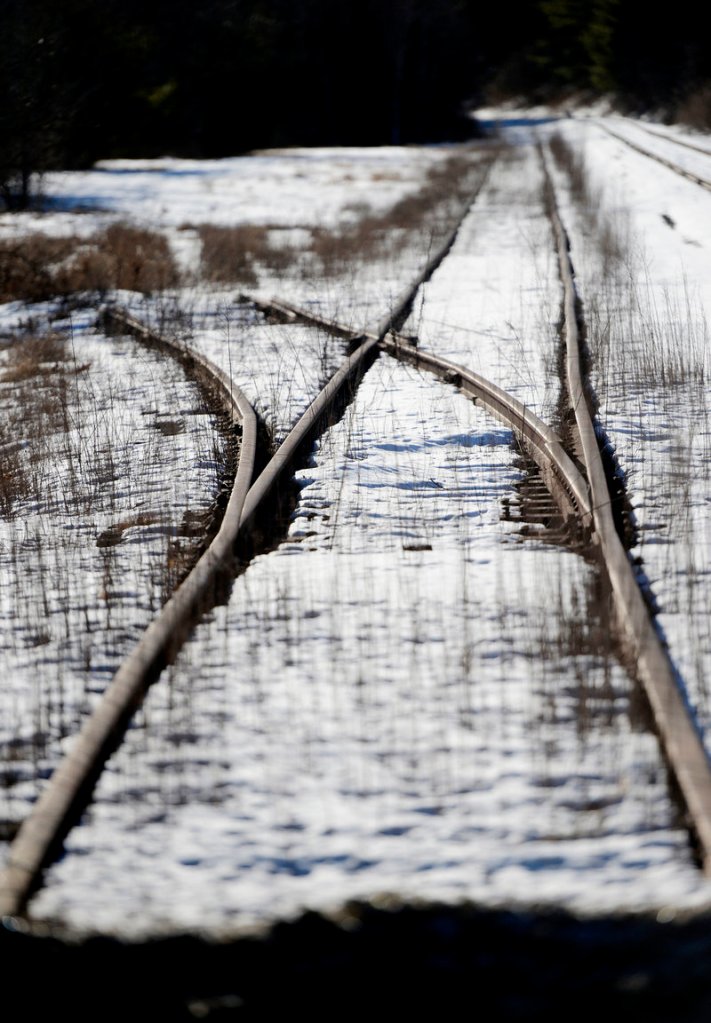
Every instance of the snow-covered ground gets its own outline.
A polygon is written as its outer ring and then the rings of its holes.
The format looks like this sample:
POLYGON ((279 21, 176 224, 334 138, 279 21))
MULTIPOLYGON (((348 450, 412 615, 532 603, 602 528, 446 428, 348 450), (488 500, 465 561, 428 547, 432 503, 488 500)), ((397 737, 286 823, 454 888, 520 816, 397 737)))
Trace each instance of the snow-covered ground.
MULTIPOLYGON (((301 495, 286 542, 252 563, 154 689, 99 783, 95 801, 30 907, 33 915, 76 927, 135 936, 179 929, 222 931, 360 897, 475 899, 487 904, 553 904, 588 912, 638 908, 667 912, 709 904, 711 891, 695 867, 666 786, 666 770, 627 676, 611 658, 595 570, 579 556, 535 538, 524 539, 504 514, 521 476, 509 432, 446 386, 380 356, 341 422, 325 435, 300 478, 301 495)), ((417 298, 408 328, 427 346, 488 376, 553 421, 558 394, 560 288, 535 142, 559 128, 590 165, 602 213, 629 227, 627 261, 660 317, 668 295, 703 296, 704 283, 691 239, 711 198, 658 183, 662 170, 590 124, 566 119, 552 126, 542 117, 535 133, 525 123, 511 129, 512 148, 500 155, 447 260, 417 298), (642 254, 666 233, 678 242, 660 277, 642 254)), ((185 268, 194 268, 197 223, 267 223, 275 230, 337 225, 412 195, 446 148, 273 152, 232 161, 124 163, 47 179, 55 210, 43 220, 0 217, 0 237, 19 229, 77 233, 121 215, 166 231, 185 268)), ((621 377, 621 367, 646 365, 641 351, 615 345, 595 365, 602 420, 615 444, 639 518, 647 575, 662 599, 673 578, 687 595, 688 522, 703 529, 703 503, 711 494, 702 460, 693 461, 693 483, 672 463, 691 496, 683 515, 670 514, 656 473, 665 471, 671 400, 621 377), (651 526, 663 511, 677 532, 672 536, 651 526), (633 422, 622 399, 635 398, 633 422)), ((194 281, 176 296, 197 346, 228 371, 253 399, 278 440, 340 358, 341 345, 308 328, 268 324, 235 301, 238 288, 211 288, 194 281)), ((326 279, 262 270, 255 291, 308 305, 357 327, 375 324, 430 253, 427 231, 326 279)), ((563 173, 555 170, 585 309, 611 293, 621 322, 634 318, 597 262, 593 221, 577 213, 563 173)), ((692 640, 661 619, 683 674, 700 652, 701 615, 679 615, 692 640)), ((701 552, 695 547, 694 606, 709 589, 701 552)), ((17 817, 32 791, 10 786, 7 803, 17 817)), ((674 347, 662 331, 661 354, 687 350, 681 316, 674 347)), ((163 305, 136 297, 134 311, 158 317, 163 305)), ((693 358, 706 360, 698 318, 693 358)), ((699 404, 691 402, 681 421, 686 430, 699 404)))
MULTIPOLYGON (((707 680, 711 671, 711 435, 710 349, 711 295, 708 266, 711 231, 711 194, 610 136, 598 121, 567 119, 554 127, 582 159, 588 183, 588 197, 582 203, 570 194, 567 175, 551 162, 562 196, 561 209, 570 237, 579 295, 583 301, 594 365, 594 384, 600 403, 599 419, 610 438, 626 478, 639 532, 635 550, 659 606, 658 619, 711 748, 711 694, 707 680)), ((711 157, 693 153, 618 117, 610 122, 617 133, 685 167, 693 156, 698 174, 711 178, 711 157)))
POLYGON ((4 831, 23 817, 65 745, 185 569, 217 495, 220 468, 224 461, 213 415, 206 412, 202 396, 175 362, 144 350, 132 339, 102 337, 90 316, 74 315, 71 322, 55 321, 56 335, 42 342, 26 336, 0 352, 0 406, 2 417, 3 500, 0 518, 0 590, 2 689, 0 721, 0 816, 4 831))

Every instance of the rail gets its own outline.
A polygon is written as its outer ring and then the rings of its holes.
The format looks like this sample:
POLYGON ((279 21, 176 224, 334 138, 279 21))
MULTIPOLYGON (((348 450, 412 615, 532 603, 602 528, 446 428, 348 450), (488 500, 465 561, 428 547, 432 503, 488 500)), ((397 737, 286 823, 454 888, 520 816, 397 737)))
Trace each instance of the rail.
POLYGON ((564 317, 566 340, 566 369, 571 404, 574 410, 591 492, 594 533, 611 585, 616 615, 622 640, 645 691, 668 764, 688 812, 690 827, 697 840, 699 858, 705 874, 711 875, 711 764, 667 648, 662 642, 640 588, 635 570, 615 528, 610 495, 582 377, 575 283, 570 259, 568 238, 556 205, 552 182, 544 159, 552 200, 552 219, 564 296, 564 317))
POLYGON ((190 622, 197 618, 211 588, 230 564, 253 471, 256 448, 256 415, 243 393, 214 365, 179 342, 166 339, 118 309, 105 312, 107 322, 148 344, 168 351, 214 389, 234 425, 241 427, 240 457, 236 476, 219 530, 195 566, 146 629, 142 637, 122 663, 96 707, 76 737, 70 751, 60 763, 12 843, 5 868, 0 875, 0 917, 20 914, 41 872, 88 801, 102 767, 121 738, 133 712, 147 688, 182 645, 190 622))
MULTIPOLYGON (((579 470, 565 450, 558 435, 518 399, 477 373, 415 345, 412 339, 388 330, 380 339, 374 333, 365 336, 393 357, 425 369, 458 388, 514 431, 538 465, 545 482, 566 518, 574 517, 581 533, 588 534, 592 525, 591 507, 587 484, 579 470)), ((243 294, 242 299, 250 302, 264 313, 318 326, 336 336, 348 338, 354 335, 348 326, 278 300, 263 300, 243 294)))
POLYGON ((107 320, 147 344, 165 349, 218 389, 233 420, 242 424, 242 443, 238 471, 221 528, 204 554, 148 627, 134 649, 122 663, 100 701, 80 731, 68 755, 60 763, 12 843, 6 864, 0 875, 0 917, 20 915, 40 881, 43 870, 60 851, 62 842, 88 802, 107 759, 119 744, 132 715, 146 691, 184 643, 192 626, 199 618, 205 594, 226 570, 228 575, 237 543, 255 527, 258 513, 283 476, 292 469, 305 445, 315 437, 340 399, 355 387, 388 331, 405 321, 420 285, 430 277, 449 252, 468 211, 489 174, 495 155, 485 166, 474 191, 451 228, 416 277, 407 286, 378 325, 374 334, 361 336, 359 346, 348 357, 304 413, 251 487, 257 441, 256 417, 244 395, 216 366, 183 344, 165 338, 120 310, 106 310, 107 320))

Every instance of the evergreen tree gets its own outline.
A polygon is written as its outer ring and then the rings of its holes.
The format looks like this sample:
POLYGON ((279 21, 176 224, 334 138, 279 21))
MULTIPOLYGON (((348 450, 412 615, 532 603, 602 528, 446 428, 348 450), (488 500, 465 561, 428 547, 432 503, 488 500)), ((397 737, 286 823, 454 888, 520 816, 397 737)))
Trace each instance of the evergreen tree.
POLYGON ((62 25, 51 6, 38 0, 2 0, 0 6, 3 28, 0 38, 0 194, 7 209, 25 209, 30 203, 33 182, 43 171, 59 162, 66 111, 66 87, 60 70, 63 38, 62 25))

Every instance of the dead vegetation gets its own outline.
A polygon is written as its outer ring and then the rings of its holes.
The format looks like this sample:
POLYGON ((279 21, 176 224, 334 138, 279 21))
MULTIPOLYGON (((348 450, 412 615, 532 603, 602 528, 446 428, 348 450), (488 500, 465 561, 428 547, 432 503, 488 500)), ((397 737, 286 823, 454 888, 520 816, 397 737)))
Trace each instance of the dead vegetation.
POLYGON ((205 224, 196 227, 201 243, 201 273, 204 279, 217 283, 239 283, 249 287, 257 284, 256 267, 261 266, 276 271, 284 269, 297 253, 284 243, 276 244, 270 238, 272 228, 264 225, 240 225, 229 227, 205 224))
POLYGON ((694 89, 681 101, 676 110, 676 118, 681 122, 703 132, 708 132, 711 127, 711 82, 704 82, 694 89))
POLYGON ((156 232, 117 222, 85 239, 74 236, 55 238, 38 231, 16 239, 0 241, 0 302, 20 301, 37 302, 84 292, 101 293, 115 289, 125 289, 147 294, 179 284, 179 274, 166 237, 156 232))
POLYGON ((55 277, 66 260, 70 258, 79 240, 73 237, 56 238, 37 232, 20 238, 0 241, 0 302, 21 301, 35 302, 44 300, 57 293, 55 277))
POLYGON ((69 354, 63 337, 50 333, 44 335, 18 339, 6 350, 0 381, 6 391, 11 390, 13 401, 7 402, 0 430, 0 515, 11 517, 19 500, 38 496, 38 469, 48 450, 48 440, 52 434, 66 432, 69 428, 67 409, 67 375, 80 369, 67 360, 69 354))
POLYGON ((10 515, 17 501, 26 496, 28 489, 28 479, 24 469, 21 457, 21 446, 16 441, 6 424, 0 420, 0 516, 5 517, 10 515))
MULTIPOLYGON (((373 212, 367 202, 357 201, 345 206, 341 223, 335 228, 312 227, 305 230, 306 244, 295 241, 292 232, 278 225, 183 225, 196 232, 200 245, 200 278, 215 284, 240 284, 248 288, 257 285, 259 272, 286 273, 326 278, 338 276, 364 260, 395 256, 400 246, 419 240, 425 244, 437 243, 460 212, 482 174, 482 163, 459 151, 430 168, 420 189, 401 199, 385 212, 373 212)), ((0 241, 0 303, 15 301, 36 302, 86 293, 101 295, 112 290, 127 290, 150 295, 179 285, 182 278, 165 235, 119 221, 85 238, 74 235, 56 238, 40 231, 0 241)))
POLYGON ((306 276, 327 278, 339 276, 363 261, 394 256, 400 247, 412 242, 419 234, 425 245, 436 243, 444 236, 470 197, 482 173, 482 163, 458 152, 429 169, 421 188, 400 200, 385 212, 373 212, 368 202, 354 202, 343 208, 344 217, 337 228, 310 227, 306 245, 297 245, 288 232, 271 225, 241 225, 226 227, 204 224, 195 227, 201 243, 201 276, 206 280, 222 284, 257 285, 259 270, 281 273, 288 271, 306 276))
POLYGON ((482 176, 482 164, 457 154, 429 170, 422 188, 404 197, 383 213, 363 213, 353 222, 344 223, 336 232, 318 228, 312 231, 311 254, 320 274, 325 277, 336 276, 344 272, 354 263, 383 256, 392 257, 408 241, 420 234, 426 245, 437 244, 444 236, 461 212, 463 205, 469 200, 477 182, 482 176))

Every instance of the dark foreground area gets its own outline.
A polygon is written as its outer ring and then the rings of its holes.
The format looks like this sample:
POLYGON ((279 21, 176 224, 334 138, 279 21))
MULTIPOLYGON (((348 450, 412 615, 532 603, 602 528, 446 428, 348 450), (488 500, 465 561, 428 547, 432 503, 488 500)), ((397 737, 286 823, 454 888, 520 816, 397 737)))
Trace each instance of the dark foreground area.
POLYGON ((17 921, 5 920, 0 932, 0 960, 2 975, 2 1019, 141 1020, 167 1021, 294 1018, 341 1020, 355 1016, 401 1019, 407 1014, 434 1020, 469 1018, 494 1021, 602 1018, 686 1023, 711 1020, 711 916, 671 922, 631 916, 582 920, 562 913, 507 912, 444 906, 379 908, 351 903, 336 921, 308 913, 297 921, 277 925, 267 933, 216 944, 189 935, 132 945, 101 937, 74 943, 24 931, 17 921))

